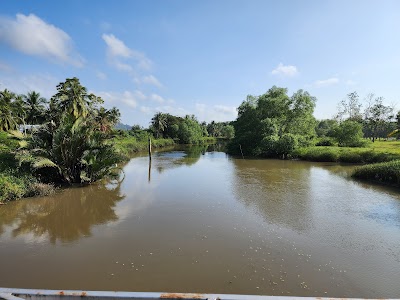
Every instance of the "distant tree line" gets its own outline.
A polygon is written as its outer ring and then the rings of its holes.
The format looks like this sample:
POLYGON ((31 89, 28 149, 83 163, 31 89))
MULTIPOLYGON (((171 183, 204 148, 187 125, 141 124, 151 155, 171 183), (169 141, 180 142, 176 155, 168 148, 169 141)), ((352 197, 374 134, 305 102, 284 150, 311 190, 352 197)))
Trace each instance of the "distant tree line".
POLYGON ((167 113, 157 112, 151 120, 150 130, 156 138, 170 138, 175 140, 182 144, 200 144, 205 137, 213 137, 231 139, 234 135, 234 127, 228 122, 217 122, 213 121, 208 124, 205 122, 200 123, 194 115, 187 115, 184 117, 175 116, 167 113))
POLYGON ((364 106, 357 92, 351 92, 338 105, 338 111, 336 115, 333 119, 328 119, 319 121, 316 127, 316 133, 318 138, 327 138, 325 143, 329 143, 329 138, 336 139, 340 146, 362 146, 365 142, 362 138, 371 140, 373 142, 377 139, 382 139, 392 135, 397 136, 398 129, 400 128, 400 113, 394 114, 394 107, 389 105, 384 105, 384 98, 375 96, 374 94, 368 94, 364 101, 364 106))
POLYGON ((393 136, 400 136, 400 111, 395 118, 393 106, 384 105, 384 99, 371 94, 367 96, 363 107, 357 92, 350 93, 338 104, 338 111, 334 118, 319 121, 314 118, 313 113, 317 99, 305 91, 299 90, 290 97, 287 93, 287 89, 274 86, 264 94, 259 96, 249 95, 238 108, 238 117, 233 123, 235 136, 229 144, 228 149, 231 154, 272 157, 286 157, 296 148, 316 145, 321 146, 330 146, 334 145, 352 147, 361 147, 367 144, 366 138, 373 142, 377 139, 393 136))

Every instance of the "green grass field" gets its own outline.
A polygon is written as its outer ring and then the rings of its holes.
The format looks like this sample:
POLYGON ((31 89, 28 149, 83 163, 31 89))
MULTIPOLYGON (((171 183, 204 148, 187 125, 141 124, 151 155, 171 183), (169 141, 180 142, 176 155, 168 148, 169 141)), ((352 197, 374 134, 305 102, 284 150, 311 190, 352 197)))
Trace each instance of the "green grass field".
POLYGON ((316 146, 298 149, 293 152, 292 156, 303 160, 316 161, 338 162, 366 164, 371 163, 387 162, 400 159, 400 141, 376 141, 375 143, 371 143, 366 147, 349 147, 327 146, 316 146))

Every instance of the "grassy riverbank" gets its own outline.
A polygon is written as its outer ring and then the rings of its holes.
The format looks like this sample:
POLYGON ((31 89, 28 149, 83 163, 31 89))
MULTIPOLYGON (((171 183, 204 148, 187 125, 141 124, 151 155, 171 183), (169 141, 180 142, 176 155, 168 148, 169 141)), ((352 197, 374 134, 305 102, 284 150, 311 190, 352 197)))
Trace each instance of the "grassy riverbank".
POLYGON ((366 165, 356 168, 352 175, 352 177, 363 180, 396 186, 400 187, 400 141, 377 141, 364 148, 354 147, 319 146, 296 149, 291 155, 296 158, 309 161, 328 162, 338 162, 364 164, 366 165))
POLYGON ((378 141, 364 148, 360 147, 348 147, 326 146, 317 146, 297 149, 292 153, 292 157, 304 160, 310 161, 333 162, 355 163, 366 164, 385 162, 396 160, 400 159, 400 142, 396 141, 378 141))
POLYGON ((387 184, 395 186, 400 187, 400 160, 395 160, 397 161, 392 161, 388 162, 372 164, 363 166, 356 168, 352 175, 352 177, 363 180, 387 184))
MULTIPOLYGON (((127 159, 132 154, 142 151, 146 151, 148 148, 148 139, 138 139, 132 136, 124 137, 118 136, 113 139, 115 146, 122 155, 127 159)), ((169 146, 173 146, 175 143, 173 139, 152 139, 152 148, 160 148, 169 146)))

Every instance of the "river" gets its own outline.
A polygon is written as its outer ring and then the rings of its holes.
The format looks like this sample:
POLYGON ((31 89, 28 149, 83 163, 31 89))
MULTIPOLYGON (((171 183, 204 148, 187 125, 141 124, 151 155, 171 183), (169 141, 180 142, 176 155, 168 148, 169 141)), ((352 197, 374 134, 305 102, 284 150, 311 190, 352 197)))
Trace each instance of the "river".
POLYGON ((400 196, 398 190, 356 182, 347 176, 353 167, 329 163, 316 163, 297 161, 238 159, 206 147, 193 147, 186 149, 154 153, 150 166, 148 157, 138 155, 123 166, 125 177, 121 183, 101 183, 81 188, 72 188, 61 191, 52 196, 27 199, 0 206, 0 286, 22 288, 219 293, 306 296, 392 298, 400 296, 400 196))

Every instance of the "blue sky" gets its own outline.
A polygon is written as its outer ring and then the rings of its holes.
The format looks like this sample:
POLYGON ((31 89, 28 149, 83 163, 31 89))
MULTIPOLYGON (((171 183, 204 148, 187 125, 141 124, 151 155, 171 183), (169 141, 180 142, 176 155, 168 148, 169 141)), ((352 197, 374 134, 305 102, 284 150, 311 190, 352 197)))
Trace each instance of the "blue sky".
POLYGON ((362 99, 370 92, 385 98, 386 104, 400 104, 400 1, 254 1, 204 1, 120 1, 2 1, 0 12, 0 89, 7 88, 20 94, 34 90, 49 98, 54 94, 56 84, 76 75, 90 91, 104 98, 106 107, 116 106, 121 110, 123 123, 147 126, 154 113, 160 111, 178 115, 195 114, 201 122, 235 120, 236 108, 249 94, 260 95, 274 85, 288 88, 290 94, 299 89, 305 89, 318 99, 314 115, 318 118, 330 118, 335 114, 337 103, 350 92, 357 91, 362 99))

